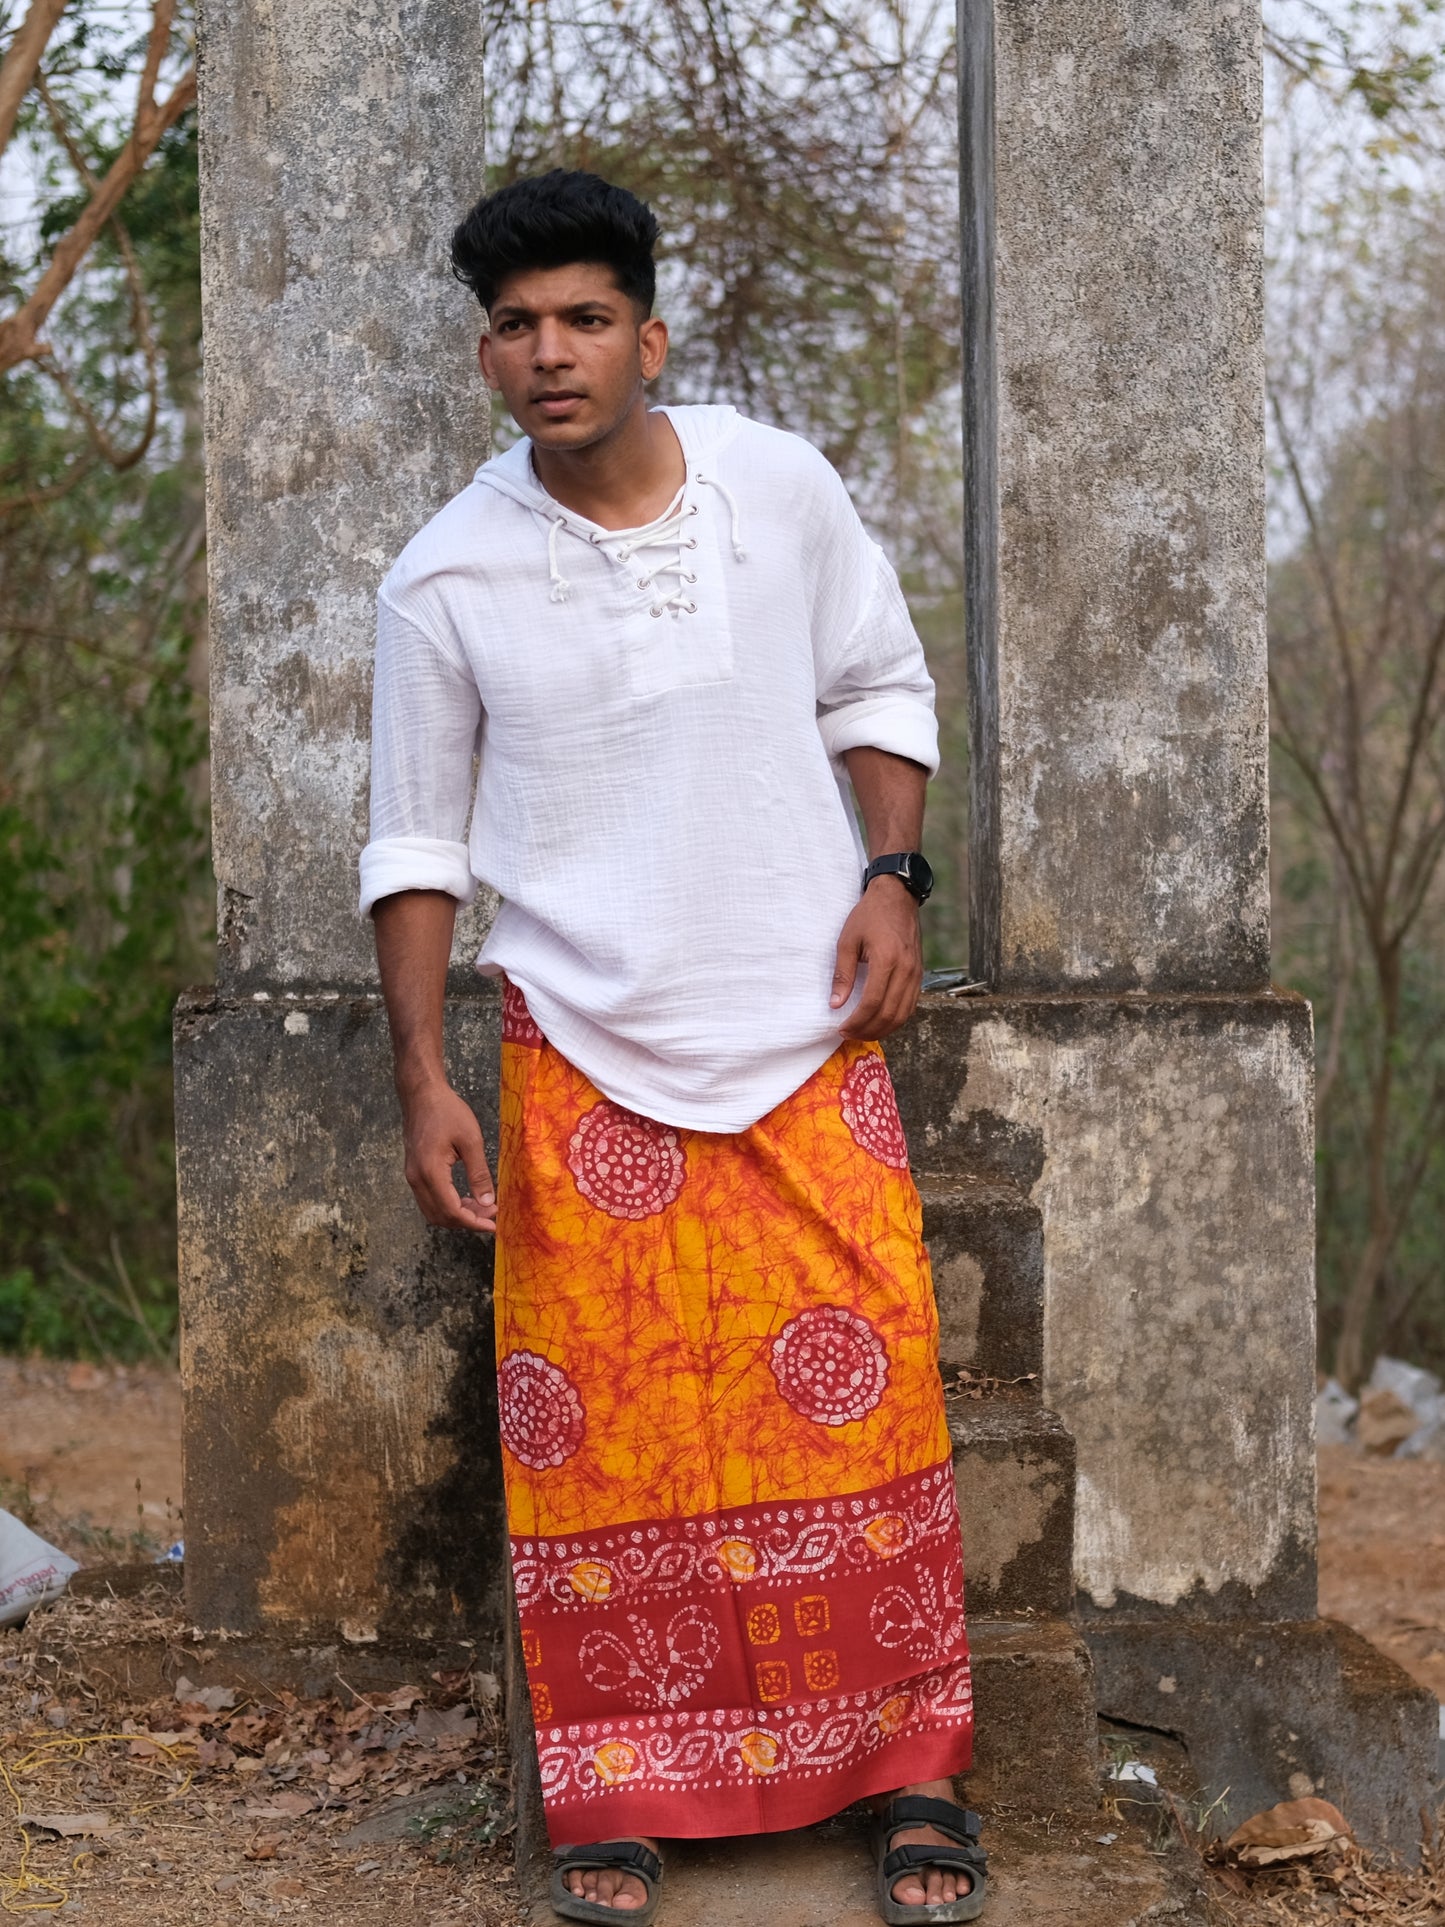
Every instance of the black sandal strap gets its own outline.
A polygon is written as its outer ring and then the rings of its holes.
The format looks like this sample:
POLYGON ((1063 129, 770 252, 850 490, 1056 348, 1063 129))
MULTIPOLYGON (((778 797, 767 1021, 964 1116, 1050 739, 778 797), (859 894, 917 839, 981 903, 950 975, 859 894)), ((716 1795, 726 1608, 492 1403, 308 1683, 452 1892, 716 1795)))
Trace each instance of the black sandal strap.
POLYGON ((980 1838, 981 1820, 977 1812, 943 1801, 920 1795, 904 1795, 891 1800, 879 1816, 878 1826, 891 1838, 893 1833, 907 1826, 930 1825, 961 1844, 980 1838))
POLYGON ((982 1850, 971 1845, 953 1846, 912 1844, 890 1850, 882 1859, 882 1877, 890 1887, 901 1874, 927 1867, 968 1872, 976 1885, 978 1876, 986 1872, 987 1856, 982 1850))
POLYGON ((651 1890, 661 1881, 662 1865, 658 1856, 640 1842, 633 1840, 618 1840, 562 1849, 553 1855, 555 1869, 562 1873, 577 1870, 613 1870, 637 1873, 651 1890))

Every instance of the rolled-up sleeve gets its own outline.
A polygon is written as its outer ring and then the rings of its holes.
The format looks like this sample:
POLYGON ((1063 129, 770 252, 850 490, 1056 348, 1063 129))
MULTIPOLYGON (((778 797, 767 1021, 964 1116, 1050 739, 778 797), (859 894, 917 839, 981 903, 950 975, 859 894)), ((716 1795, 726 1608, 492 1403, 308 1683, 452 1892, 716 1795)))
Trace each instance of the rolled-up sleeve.
POLYGON ((825 638, 815 653, 818 675, 817 724, 830 757, 837 762, 849 748, 874 747, 919 763, 933 776, 939 764, 933 683, 896 574, 881 547, 868 540, 871 555, 863 561, 863 612, 836 648, 825 638))
POLYGON ((454 658, 426 630, 395 609, 384 594, 379 598, 376 667, 373 693, 370 838, 360 857, 361 913, 366 914, 382 897, 408 890, 441 890, 466 903, 478 890, 465 839, 473 792, 473 766, 481 735, 482 705, 476 682, 465 662, 454 658))

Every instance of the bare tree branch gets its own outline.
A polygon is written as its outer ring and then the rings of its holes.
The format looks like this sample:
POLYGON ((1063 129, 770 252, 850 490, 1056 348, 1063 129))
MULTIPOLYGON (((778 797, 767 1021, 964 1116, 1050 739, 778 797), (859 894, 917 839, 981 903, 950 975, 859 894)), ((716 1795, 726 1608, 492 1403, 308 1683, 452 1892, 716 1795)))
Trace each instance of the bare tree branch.
POLYGON ((50 38, 64 10, 67 0, 33 0, 0 65, 0 154, 4 153, 10 142, 20 107, 35 78, 50 38))

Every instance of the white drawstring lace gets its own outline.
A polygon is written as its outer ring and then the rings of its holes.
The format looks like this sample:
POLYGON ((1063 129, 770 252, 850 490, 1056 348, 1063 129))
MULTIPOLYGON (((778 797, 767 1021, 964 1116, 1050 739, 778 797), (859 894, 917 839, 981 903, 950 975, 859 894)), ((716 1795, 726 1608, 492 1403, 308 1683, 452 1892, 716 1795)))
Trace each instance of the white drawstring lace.
POLYGON ((557 538, 561 530, 569 526, 563 517, 558 516, 551 521, 548 538, 548 554, 550 586, 550 600, 554 603, 562 603, 570 598, 571 586, 569 581, 561 575, 557 552, 557 538))
POLYGON ((697 480, 715 489, 721 496, 729 509, 731 540, 734 557, 739 562, 746 560, 746 552, 741 541, 740 513, 735 499, 729 489, 717 479, 708 476, 701 471, 696 471, 697 480))
MULTIPOLYGON (((697 548, 697 539, 683 535, 688 520, 699 512, 696 506, 683 503, 681 491, 668 512, 645 530, 631 534, 630 539, 616 543, 599 533, 589 532, 585 538, 625 566, 643 564, 635 578, 638 589, 655 591, 649 613, 655 617, 696 613, 696 605, 685 592, 698 579, 687 563, 687 554, 697 548), (668 577, 677 578, 669 589, 659 579, 668 577)), ((563 515, 551 518, 547 543, 551 602, 560 603, 570 599, 571 585, 561 572, 557 541, 563 530, 583 540, 585 535, 563 515)), ((731 539, 734 558, 741 563, 747 556, 741 540, 740 515, 736 500, 724 484, 698 471, 695 479, 717 490, 730 511, 731 539)))

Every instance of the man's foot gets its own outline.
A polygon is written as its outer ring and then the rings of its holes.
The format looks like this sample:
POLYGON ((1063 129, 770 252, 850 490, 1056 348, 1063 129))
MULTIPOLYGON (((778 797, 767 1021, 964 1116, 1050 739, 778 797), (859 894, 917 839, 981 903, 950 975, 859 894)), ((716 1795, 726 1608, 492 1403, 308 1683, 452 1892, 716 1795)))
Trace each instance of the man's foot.
MULTIPOLYGON (((903 1906, 918 1906, 948 1904, 967 1895, 973 1888, 973 1876, 961 1869, 928 1867, 901 1875, 890 1889, 892 1899, 903 1906)), ((951 1782, 946 1779, 908 1785, 875 1801, 875 1809, 880 1810, 896 1797, 920 1796, 958 1806, 951 1782)), ((889 1848, 909 1845, 957 1845, 937 1829, 928 1825, 900 1827, 890 1837, 889 1848)))
MULTIPOLYGON (((647 1900, 647 1890, 642 1880, 635 1874, 618 1869, 571 1870, 566 1876, 566 1884, 574 1896, 613 1908, 620 1913, 633 1912, 643 1907, 647 1900)), ((620 1836, 637 1839, 654 1854, 661 1854, 658 1840, 641 1836, 620 1836)))

